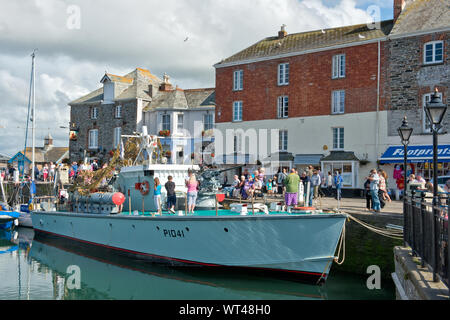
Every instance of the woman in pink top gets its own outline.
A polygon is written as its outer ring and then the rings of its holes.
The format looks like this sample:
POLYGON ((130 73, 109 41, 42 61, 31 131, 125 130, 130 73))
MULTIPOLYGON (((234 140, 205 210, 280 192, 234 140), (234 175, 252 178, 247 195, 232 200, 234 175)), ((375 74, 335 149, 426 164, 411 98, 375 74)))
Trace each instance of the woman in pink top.
POLYGON ((199 183, 196 179, 195 175, 193 174, 192 174, 186 184, 188 191, 187 189, 188 207, 188 213, 190 213, 194 214, 194 212, 198 191, 197 192, 199 184, 199 183))

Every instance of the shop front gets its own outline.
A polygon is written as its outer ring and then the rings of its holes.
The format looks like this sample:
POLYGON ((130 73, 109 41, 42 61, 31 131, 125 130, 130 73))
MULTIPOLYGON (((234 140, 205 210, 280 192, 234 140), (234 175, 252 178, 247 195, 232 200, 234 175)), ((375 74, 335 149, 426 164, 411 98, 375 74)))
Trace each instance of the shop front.
MULTIPOLYGON (((421 145, 419 146, 408 146, 407 157, 407 161, 408 165, 407 170, 407 175, 413 174, 417 177, 420 176, 427 180, 431 180, 433 177, 433 145, 421 145)), ((404 146, 389 146, 380 159, 380 163, 397 184, 397 189, 403 177, 404 150, 404 146)), ((438 176, 446 176, 450 175, 450 145, 438 145, 438 164, 437 168, 438 172, 438 176)))
POLYGON ((360 188, 358 181, 358 177, 359 167, 360 160, 355 156, 354 152, 338 151, 331 151, 330 155, 326 156, 321 159, 321 169, 325 176, 330 171, 333 175, 338 170, 343 179, 343 189, 356 189, 360 188))

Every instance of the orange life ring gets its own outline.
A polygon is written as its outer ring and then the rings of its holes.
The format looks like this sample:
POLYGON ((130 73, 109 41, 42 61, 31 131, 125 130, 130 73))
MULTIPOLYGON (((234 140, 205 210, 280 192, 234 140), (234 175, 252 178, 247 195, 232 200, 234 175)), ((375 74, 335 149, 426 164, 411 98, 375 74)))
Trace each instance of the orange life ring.
POLYGON ((297 210, 316 210, 316 208, 314 207, 295 207, 292 209, 297 210))
POLYGON ((140 185, 140 192, 142 195, 146 195, 148 194, 150 189, 149 186, 149 182, 147 181, 143 181, 140 185))

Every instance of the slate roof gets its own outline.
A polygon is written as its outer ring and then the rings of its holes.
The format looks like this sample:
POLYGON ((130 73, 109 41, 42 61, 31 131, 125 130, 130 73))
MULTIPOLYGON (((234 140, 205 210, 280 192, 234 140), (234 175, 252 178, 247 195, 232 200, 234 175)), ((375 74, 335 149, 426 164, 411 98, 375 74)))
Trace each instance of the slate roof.
POLYGON ((355 156, 354 152, 338 151, 332 151, 331 150, 330 155, 327 156, 322 158, 321 161, 361 161, 355 156))
POLYGON ((196 89, 186 90, 176 89, 168 91, 159 91, 157 95, 153 99, 148 106, 144 108, 144 112, 160 109, 179 109, 208 108, 215 107, 215 89, 211 88, 206 89, 196 89))
POLYGON ((446 0, 416 0, 406 5, 399 16, 392 30, 391 35, 393 36, 443 28, 450 28, 450 1, 446 0))
MULTIPOLYGON (((115 96, 114 100, 118 101, 123 100, 139 99, 151 100, 151 94, 149 91, 149 85, 158 87, 163 81, 154 75, 148 70, 140 68, 136 68, 136 69, 124 76, 119 76, 107 73, 106 73, 102 79, 103 80, 107 77, 113 82, 115 83, 115 96)), ((84 104, 99 104, 103 99, 103 86, 80 98, 69 103, 70 106, 84 104)))
MULTIPOLYGON (((52 147, 48 150, 47 151, 42 147, 35 147, 35 162, 38 163, 54 162, 54 163, 60 159, 69 149, 68 147, 52 147)), ((32 158, 32 150, 31 146, 26 148, 26 152, 25 154, 27 158, 31 160, 32 158)))
POLYGON ((0 162, 6 162, 10 160, 11 158, 11 157, 5 154, 0 153, 0 162))
POLYGON ((219 67, 224 64, 239 62, 243 62, 250 60, 275 56, 286 54, 292 54, 299 53, 304 51, 321 49, 333 46, 350 44, 386 37, 392 28, 392 20, 381 22, 381 29, 369 29, 366 24, 355 25, 291 34, 286 35, 284 38, 280 39, 276 36, 266 38, 230 57, 223 60, 214 66, 219 67))

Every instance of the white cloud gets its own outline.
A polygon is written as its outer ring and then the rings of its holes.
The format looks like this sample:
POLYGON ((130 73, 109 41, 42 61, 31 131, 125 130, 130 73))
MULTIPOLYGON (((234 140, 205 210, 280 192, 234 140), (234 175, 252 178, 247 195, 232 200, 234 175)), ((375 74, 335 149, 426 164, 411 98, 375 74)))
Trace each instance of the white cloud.
MULTIPOLYGON (((33 0, 14 1, 0 0, 0 106, 3 117, 0 124, 9 127, 25 126, 29 76, 31 60, 29 54, 37 47, 37 122, 42 129, 37 134, 38 146, 49 129, 58 145, 67 145, 67 130, 58 129, 60 125, 67 125, 69 118, 68 102, 100 86, 99 81, 105 71, 123 75, 137 67, 147 68, 161 78, 165 71, 171 76, 172 82, 183 88, 213 87, 215 76, 213 64, 266 37, 276 35, 281 25, 286 23, 288 32, 293 33, 322 28, 367 22, 366 11, 356 8, 364 0, 343 0, 332 6, 325 6, 321 1, 275 0, 188 0, 143 1, 137 0, 121 1, 99 0, 95 1, 33 0), (71 5, 78 5, 81 11, 80 29, 67 29, 68 15, 67 8, 71 5)), ((23 143, 24 129, 8 130, 0 128, 0 152, 15 153, 23 143)))

